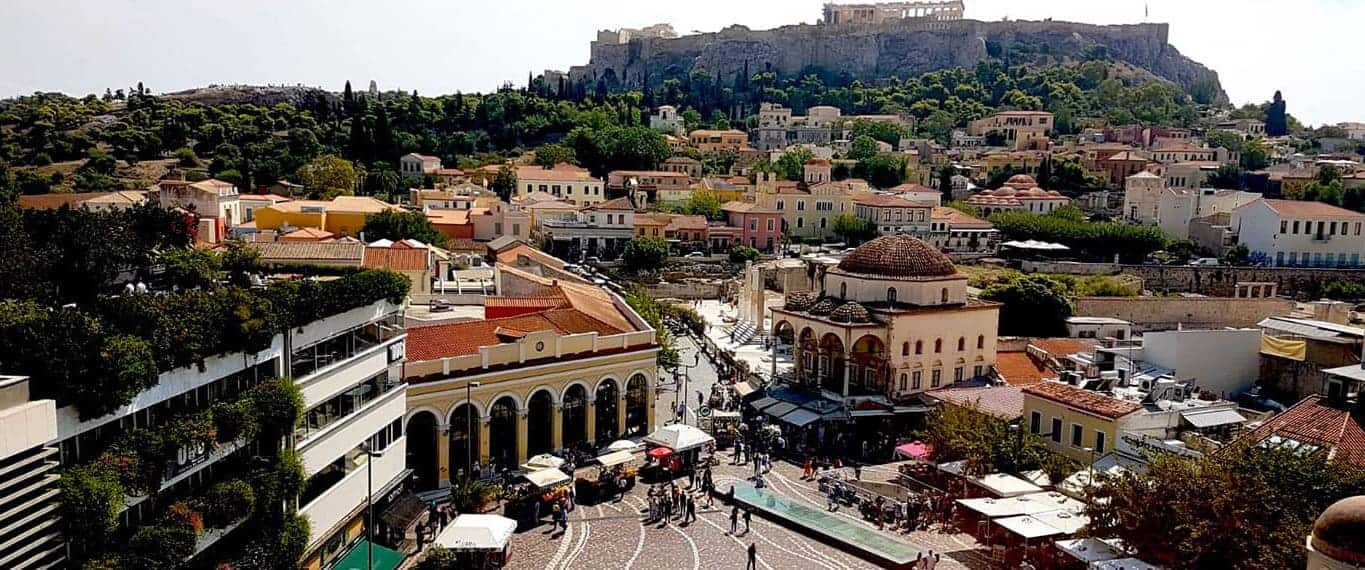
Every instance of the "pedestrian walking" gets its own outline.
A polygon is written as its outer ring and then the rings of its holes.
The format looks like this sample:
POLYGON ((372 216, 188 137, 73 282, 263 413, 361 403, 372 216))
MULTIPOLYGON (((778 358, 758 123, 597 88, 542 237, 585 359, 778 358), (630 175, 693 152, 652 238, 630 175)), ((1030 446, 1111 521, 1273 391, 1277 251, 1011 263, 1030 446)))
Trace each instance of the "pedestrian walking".
POLYGON ((745 531, 746 535, 749 532, 750 528, 752 514, 752 510, 745 508, 743 516, 745 527, 745 531))
POLYGON ((533 522, 533 526, 538 526, 541 516, 541 504, 539 500, 532 500, 533 522))
POLYGON ((738 516, 738 507, 733 505, 730 515, 730 527, 729 534, 737 534, 738 516))
POLYGON ((813 461, 809 455, 807 455, 803 466, 803 480, 808 480, 813 477, 814 473, 814 466, 813 461))
POLYGON ((837 487, 833 484, 831 484, 828 489, 827 496, 827 511, 834 512, 837 508, 837 487))
POLYGON ((568 510, 573 511, 576 507, 575 494, 575 490, 573 485, 568 485, 566 495, 568 506, 568 510))
POLYGON ((694 499, 689 495, 686 499, 686 515, 683 522, 696 522, 696 507, 694 499))
POLYGON ((747 550, 747 561, 746 570, 757 570, 757 560, 756 543, 751 542, 747 550))

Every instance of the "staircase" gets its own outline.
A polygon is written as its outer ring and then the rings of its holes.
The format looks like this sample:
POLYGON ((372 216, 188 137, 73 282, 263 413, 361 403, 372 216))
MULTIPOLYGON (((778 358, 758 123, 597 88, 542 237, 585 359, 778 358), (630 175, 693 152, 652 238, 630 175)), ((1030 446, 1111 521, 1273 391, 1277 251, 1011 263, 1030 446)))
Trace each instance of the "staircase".
POLYGON ((754 323, 746 321, 740 321, 733 326, 730 330, 733 336, 735 345, 742 345, 747 344, 759 337, 759 331, 754 323))

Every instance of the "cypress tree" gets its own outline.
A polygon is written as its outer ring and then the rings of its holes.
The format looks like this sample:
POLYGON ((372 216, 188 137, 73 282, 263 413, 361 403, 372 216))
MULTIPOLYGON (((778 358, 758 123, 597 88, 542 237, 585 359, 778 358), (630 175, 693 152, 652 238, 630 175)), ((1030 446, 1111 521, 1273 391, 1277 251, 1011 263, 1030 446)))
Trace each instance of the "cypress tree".
POLYGON ((396 145, 385 107, 381 104, 376 111, 374 131, 374 152, 373 160, 388 162, 392 161, 396 152, 396 145))
POLYGON ((355 100, 351 84, 348 79, 345 83, 343 94, 343 109, 347 114, 351 114, 354 108, 355 100))

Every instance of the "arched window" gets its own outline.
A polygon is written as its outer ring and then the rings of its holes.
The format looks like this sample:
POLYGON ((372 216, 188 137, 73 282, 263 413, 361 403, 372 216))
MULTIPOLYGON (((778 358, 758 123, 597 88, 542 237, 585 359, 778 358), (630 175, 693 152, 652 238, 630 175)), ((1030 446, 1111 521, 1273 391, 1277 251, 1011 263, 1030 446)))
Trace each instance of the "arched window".
POLYGON ((902 355, 905 356, 909 355, 910 347, 909 343, 908 341, 903 343, 902 350, 902 355))
POLYGON ((904 392, 907 388, 907 374, 901 373, 899 380, 899 390, 904 392))
POLYGON ((941 303, 947 303, 949 297, 948 290, 946 287, 941 289, 941 303))
POLYGON ((893 304, 897 302, 897 290, 893 287, 889 287, 887 290, 887 302, 893 304))
POLYGON ((840 287, 840 299, 847 299, 847 286, 846 282, 841 282, 840 287))
POLYGON ((915 354, 923 354, 923 340, 917 340, 915 344, 915 354))
POLYGON ((984 347, 984 335, 978 335, 977 342, 977 348, 979 349, 983 349, 984 347))
POLYGON ((965 337, 959 337, 957 345, 957 349, 959 352, 965 350, 965 337))
POLYGON ((941 353, 942 349, 942 339, 940 338, 935 340, 934 353, 941 353))

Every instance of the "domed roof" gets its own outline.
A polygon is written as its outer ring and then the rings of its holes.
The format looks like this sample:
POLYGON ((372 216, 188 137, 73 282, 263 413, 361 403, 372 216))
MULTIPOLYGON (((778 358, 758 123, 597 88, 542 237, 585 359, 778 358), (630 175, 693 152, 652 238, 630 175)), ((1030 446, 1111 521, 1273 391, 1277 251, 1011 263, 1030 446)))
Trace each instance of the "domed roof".
POLYGON ((788 310, 803 311, 807 309, 816 302, 817 297, 814 293, 808 292, 795 292, 787 295, 785 299, 784 308, 788 310))
POLYGON ((830 298, 825 298, 820 300, 810 307, 808 312, 813 315, 826 315, 831 313, 836 307, 834 302, 830 298))
POLYGON ((1327 508, 1317 519, 1313 527, 1311 543, 1316 550, 1339 561, 1354 563, 1365 563, 1365 496, 1356 496, 1340 500, 1327 508))
POLYGON ((805 165, 824 166, 828 166, 831 164, 829 160, 821 158, 810 158, 804 163, 805 165))
POLYGON ((932 246, 916 238, 906 235, 895 235, 876 238, 858 247, 838 264, 838 269, 846 272, 889 277, 928 277, 951 276, 956 274, 955 266, 949 258, 932 246))
POLYGON ((1017 188, 1026 189, 1038 186, 1038 184, 1034 178, 1026 174, 1018 174, 1011 176, 1003 185, 1017 188))
POLYGON ((830 316, 830 320, 837 322, 860 323, 869 322, 870 316, 865 307, 855 302, 847 302, 834 310, 830 316))

